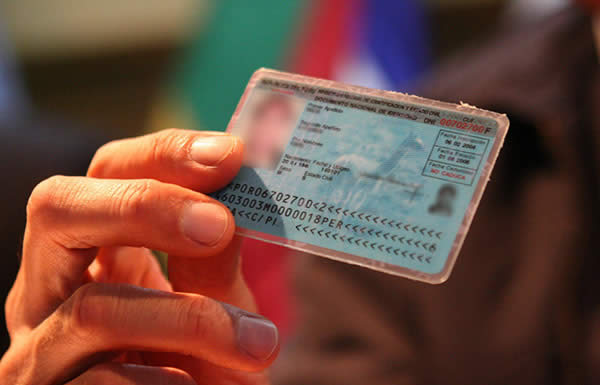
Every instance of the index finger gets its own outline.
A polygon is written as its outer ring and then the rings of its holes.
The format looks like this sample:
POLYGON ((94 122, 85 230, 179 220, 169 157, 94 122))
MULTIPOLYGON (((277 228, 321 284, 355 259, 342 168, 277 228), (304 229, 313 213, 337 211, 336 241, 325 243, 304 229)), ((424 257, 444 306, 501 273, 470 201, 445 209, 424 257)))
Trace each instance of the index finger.
POLYGON ((89 167, 88 176, 100 178, 125 179, 139 179, 148 178, 174 184, 194 190, 206 193, 214 191, 225 186, 238 172, 242 162, 243 152, 243 143, 239 138, 223 133, 174 129, 168 129, 153 134, 110 142, 100 148, 96 153, 89 167))
MULTIPOLYGON (((243 157, 243 144, 240 139, 228 134, 174 129, 168 129, 157 133, 135 138, 115 141, 107 144, 98 150, 90 166, 88 175, 103 178, 148 178, 170 183, 205 193, 211 192, 226 185, 238 173, 243 157)), ((249 309, 255 309, 255 304, 241 274, 239 260, 239 241, 233 243, 219 254, 215 254, 200 261, 191 259, 187 256, 176 255, 169 257, 169 276, 175 290, 204 294, 249 309)))

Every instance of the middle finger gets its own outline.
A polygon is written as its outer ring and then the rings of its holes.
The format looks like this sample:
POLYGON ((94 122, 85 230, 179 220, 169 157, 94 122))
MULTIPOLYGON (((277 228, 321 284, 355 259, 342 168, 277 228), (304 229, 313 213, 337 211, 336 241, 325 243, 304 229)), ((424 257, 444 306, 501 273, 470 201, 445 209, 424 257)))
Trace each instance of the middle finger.
POLYGON ((22 265, 11 297, 27 299, 27 307, 19 300, 9 301, 15 309, 7 309, 12 314, 15 310, 25 316, 24 323, 32 327, 36 325, 72 294, 83 282, 85 272, 95 256, 97 246, 142 246, 188 257, 205 257, 220 252, 229 244, 234 232, 234 221, 228 210, 220 203, 204 195, 181 187, 152 180, 132 180, 124 181, 95 179, 79 177, 53 177, 39 185, 32 194, 28 208, 28 225, 25 234, 22 265))

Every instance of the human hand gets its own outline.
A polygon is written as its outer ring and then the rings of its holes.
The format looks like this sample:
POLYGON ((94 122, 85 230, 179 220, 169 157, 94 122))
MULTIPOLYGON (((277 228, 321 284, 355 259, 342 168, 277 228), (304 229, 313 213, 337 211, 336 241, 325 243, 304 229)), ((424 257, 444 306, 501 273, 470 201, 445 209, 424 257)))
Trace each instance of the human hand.
POLYGON ((271 322, 257 315, 253 299, 240 272, 238 239, 234 235, 234 218, 222 204, 203 194, 222 188, 235 176, 241 166, 243 145, 239 140, 226 134, 166 129, 160 133, 108 143, 97 151, 86 177, 55 176, 44 181, 35 188, 29 199, 21 267, 5 306, 7 325, 11 338, 11 346, 0 362, 0 379, 2 383, 29 385, 72 384, 210 384, 229 383, 256 384, 267 382, 262 371, 271 364, 278 352, 277 330, 271 322), (164 278, 149 248, 169 253, 169 282, 164 278))

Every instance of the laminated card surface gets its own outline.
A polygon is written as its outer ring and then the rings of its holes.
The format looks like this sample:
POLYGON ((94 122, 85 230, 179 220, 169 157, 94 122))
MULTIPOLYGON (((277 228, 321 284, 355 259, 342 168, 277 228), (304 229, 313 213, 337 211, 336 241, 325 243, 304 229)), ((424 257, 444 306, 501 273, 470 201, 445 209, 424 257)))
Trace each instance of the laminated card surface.
POLYGON ((465 105, 455 105, 397 93, 370 89, 261 68, 253 75, 229 124, 228 131, 243 138, 245 143, 244 165, 233 182, 214 196, 232 210, 239 234, 385 272, 431 283, 441 283, 449 276, 507 131, 509 122, 506 116, 465 105))

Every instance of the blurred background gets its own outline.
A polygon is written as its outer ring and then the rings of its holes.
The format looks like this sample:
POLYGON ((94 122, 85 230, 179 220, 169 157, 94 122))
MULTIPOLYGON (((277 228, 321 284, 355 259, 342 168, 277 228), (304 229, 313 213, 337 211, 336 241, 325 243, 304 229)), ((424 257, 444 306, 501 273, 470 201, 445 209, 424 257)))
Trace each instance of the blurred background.
MULTIPOLYGON (((28 194, 36 183, 53 174, 83 174, 96 148, 107 140, 141 134, 168 127, 217 130, 224 129, 252 72, 259 67, 269 67, 381 88, 412 92, 422 77, 465 46, 476 46, 501 30, 545 16, 564 6, 567 1, 555 0, 270 0, 170 0, 17 0, 0 0, 0 163, 7 180, 2 190, 0 299, 6 296, 17 269, 28 194)), ((285 252, 272 246, 250 242, 244 246, 244 268, 263 313, 278 323, 285 335, 293 326, 293 308, 288 297, 286 272, 289 267, 285 252)), ((0 331, 0 353, 8 346, 3 319, 0 331)))

